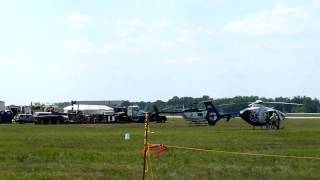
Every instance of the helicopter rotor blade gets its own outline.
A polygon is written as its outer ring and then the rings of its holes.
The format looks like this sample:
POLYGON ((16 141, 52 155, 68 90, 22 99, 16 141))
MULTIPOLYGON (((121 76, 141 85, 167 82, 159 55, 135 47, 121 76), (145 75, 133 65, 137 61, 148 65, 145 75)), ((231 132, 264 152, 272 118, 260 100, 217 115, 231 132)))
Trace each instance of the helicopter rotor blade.
POLYGON ((235 105, 238 103, 227 103, 225 104, 218 104, 215 106, 219 107, 222 107, 235 105))
POLYGON ((292 105, 303 106, 303 104, 294 103, 280 102, 264 102, 264 104, 279 104, 288 105, 292 105))
POLYGON ((164 111, 172 109, 173 108, 166 107, 168 108, 164 108, 160 110, 163 111, 164 111))
POLYGON ((237 102, 235 103, 230 103, 222 104, 218 104, 215 106, 220 107, 228 106, 237 105, 243 105, 247 106, 248 104, 252 104, 252 102, 237 102))

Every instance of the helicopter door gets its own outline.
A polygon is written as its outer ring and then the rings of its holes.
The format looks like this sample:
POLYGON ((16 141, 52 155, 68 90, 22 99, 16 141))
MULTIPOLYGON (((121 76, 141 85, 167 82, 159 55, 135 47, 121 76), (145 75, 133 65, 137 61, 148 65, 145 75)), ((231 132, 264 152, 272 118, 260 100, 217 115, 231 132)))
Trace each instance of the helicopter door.
POLYGON ((258 118, 257 117, 257 112, 255 111, 251 111, 250 116, 250 120, 256 122, 258 118))
POLYGON ((266 122, 266 118, 268 117, 267 114, 267 112, 261 111, 252 111, 250 114, 250 120, 256 122, 266 122))
POLYGON ((267 117, 267 112, 260 111, 259 114, 259 121, 261 122, 265 122, 267 117))

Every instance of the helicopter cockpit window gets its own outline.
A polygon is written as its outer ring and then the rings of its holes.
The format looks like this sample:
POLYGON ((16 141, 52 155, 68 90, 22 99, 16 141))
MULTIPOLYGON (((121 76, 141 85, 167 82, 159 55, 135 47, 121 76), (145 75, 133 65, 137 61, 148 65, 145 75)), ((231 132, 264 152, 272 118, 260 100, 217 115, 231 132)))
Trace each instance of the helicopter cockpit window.
POLYGON ((207 109, 206 108, 204 104, 205 103, 199 103, 198 105, 198 109, 203 110, 207 109))

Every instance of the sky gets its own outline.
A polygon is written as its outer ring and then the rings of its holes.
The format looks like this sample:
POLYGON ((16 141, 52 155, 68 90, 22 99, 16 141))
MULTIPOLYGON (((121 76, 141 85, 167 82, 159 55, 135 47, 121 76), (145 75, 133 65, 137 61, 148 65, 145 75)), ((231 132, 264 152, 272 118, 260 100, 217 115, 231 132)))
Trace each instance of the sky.
POLYGON ((175 96, 189 96, 198 97, 205 95, 215 98, 251 95, 269 97, 283 96, 288 97, 303 95, 319 98, 320 87, 319 83, 320 75, 318 70, 320 66, 320 0, 244 0, 240 1, 224 0, 120 0, 116 1, 106 0, 30 0, 26 1, 16 0, 0 0, 0 75, 2 79, 0 87, 0 100, 10 104, 27 104, 31 102, 58 102, 76 100, 117 100, 144 101, 167 100, 175 96))

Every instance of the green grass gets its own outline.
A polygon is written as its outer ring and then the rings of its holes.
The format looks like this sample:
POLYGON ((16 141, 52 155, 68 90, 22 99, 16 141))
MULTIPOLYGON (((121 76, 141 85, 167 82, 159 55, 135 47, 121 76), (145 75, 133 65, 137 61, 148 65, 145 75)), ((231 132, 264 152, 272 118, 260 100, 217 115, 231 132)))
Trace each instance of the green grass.
MULTIPOLYGON (((26 125, 0 125, 0 179, 141 179, 142 168, 143 130, 143 124, 80 125, 38 125, 28 124, 26 125), (123 135, 128 131, 131 135, 131 141, 125 141, 123 135)), ((151 131, 156 132, 150 135, 150 141, 157 143, 162 143, 166 145, 172 145, 231 151, 300 156, 313 156, 320 157, 320 119, 291 119, 286 121, 286 128, 280 131, 268 130, 258 128, 254 129, 240 120, 233 120, 229 123, 221 122, 216 127, 200 126, 190 126, 185 120, 177 119, 164 124, 157 124, 151 123, 151 131)), ((169 150, 159 157, 152 158, 152 167, 154 179, 320 179, 320 160, 289 159, 270 157, 257 157, 209 152, 202 152, 170 148, 169 150)), ((148 178, 152 179, 149 173, 148 178)))
POLYGON ((288 113, 287 112, 286 117, 319 117, 320 119, 320 113, 288 113))

